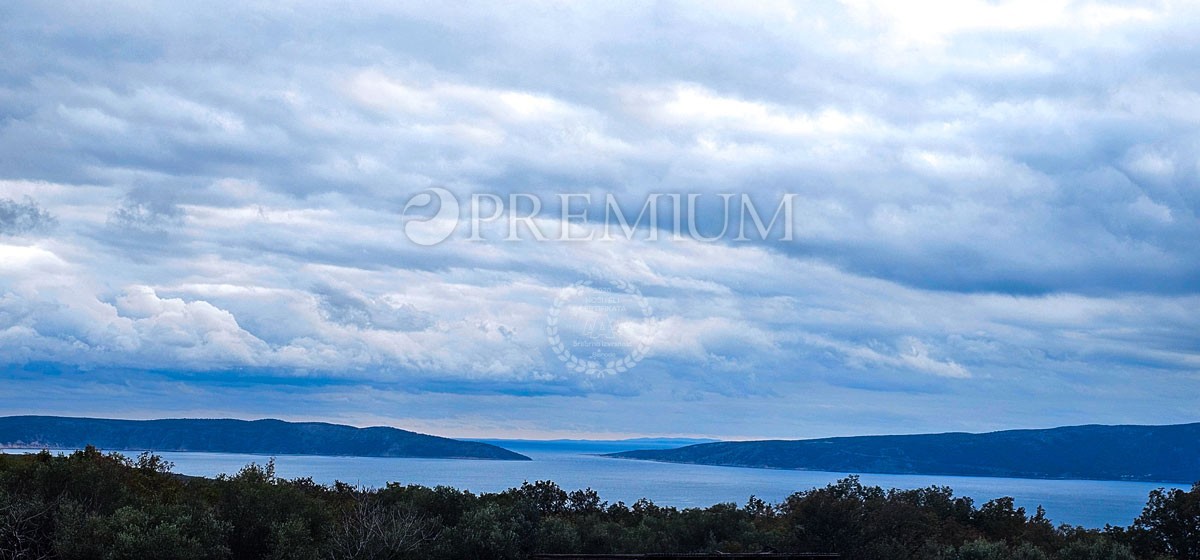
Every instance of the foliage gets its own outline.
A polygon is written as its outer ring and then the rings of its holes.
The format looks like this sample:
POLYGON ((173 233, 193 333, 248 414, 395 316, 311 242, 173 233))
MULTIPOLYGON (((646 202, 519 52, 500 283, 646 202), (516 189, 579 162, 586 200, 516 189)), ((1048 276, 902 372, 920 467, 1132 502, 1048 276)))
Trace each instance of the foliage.
POLYGON ((944 487, 892 491, 865 485, 853 476, 824 487, 799 492, 774 505, 752 496, 743 506, 726 503, 703 508, 676 509, 641 500, 631 504, 606 502, 592 489, 566 491, 550 481, 539 481, 498 493, 478 495, 452 488, 393 484, 378 490, 341 484, 321 485, 307 478, 284 480, 275 475, 274 462, 248 465, 236 474, 207 479, 172 474, 172 464, 148 453, 133 459, 88 448, 69 455, 0 455, 0 559, 269 559, 334 560, 348 559, 517 560, 539 553, 734 552, 785 551, 837 552, 849 559, 1018 560, 1063 560, 1200 559, 1200 483, 1189 491, 1160 489, 1152 493, 1143 514, 1130 526, 1095 530, 1053 525, 1040 507, 1032 515, 1006 497, 977 505, 944 487))
POLYGON ((1143 554, 1155 553, 1182 560, 1200 560, 1200 481, 1188 491, 1177 489, 1168 490, 1160 489, 1153 491, 1150 495, 1148 503, 1142 514, 1135 522, 1131 532, 1134 541, 1143 554))

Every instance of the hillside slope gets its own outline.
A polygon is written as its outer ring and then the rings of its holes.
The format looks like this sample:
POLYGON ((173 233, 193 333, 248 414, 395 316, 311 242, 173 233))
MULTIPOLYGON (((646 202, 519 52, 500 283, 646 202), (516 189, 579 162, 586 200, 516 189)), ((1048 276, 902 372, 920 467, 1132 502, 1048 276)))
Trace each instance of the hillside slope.
POLYGON ((411 432, 389 427, 356 428, 351 426, 312 422, 296 423, 270 419, 250 421, 226 419, 169 419, 144 421, 36 416, 0 417, 0 447, 23 447, 78 448, 89 444, 105 450, 193 451, 290 455, 309 455, 530 460, 525 456, 490 444, 463 441, 411 432))
POLYGON ((978 434, 960 433, 849 437, 803 440, 781 440, 707 443, 666 450, 643 450, 614 453, 610 457, 697 464, 862 473, 928 474, 1036 478, 1118 480, 1192 483, 1200 479, 1200 423, 1163 426, 1109 426, 1093 425, 1034 430, 1015 430, 978 434))

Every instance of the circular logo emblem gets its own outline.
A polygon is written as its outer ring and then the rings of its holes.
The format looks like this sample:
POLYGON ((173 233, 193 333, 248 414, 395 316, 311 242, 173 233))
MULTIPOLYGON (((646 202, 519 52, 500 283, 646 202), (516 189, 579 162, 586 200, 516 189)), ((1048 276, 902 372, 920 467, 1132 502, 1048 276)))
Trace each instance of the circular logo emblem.
POLYGON ((625 372, 637 365, 647 355, 653 335, 648 330, 654 313, 648 302, 633 284, 620 280, 602 280, 591 279, 580 281, 562 290, 557 297, 547 316, 547 335, 550 348, 562 362, 575 372, 595 376, 611 375, 625 372))
POLYGON ((403 228, 406 237, 416 245, 431 246, 440 243, 450 237, 458 226, 460 208, 457 198, 449 190, 439 187, 432 187, 411 197, 400 214, 406 219, 403 228), (432 215, 421 215, 433 211, 432 215))

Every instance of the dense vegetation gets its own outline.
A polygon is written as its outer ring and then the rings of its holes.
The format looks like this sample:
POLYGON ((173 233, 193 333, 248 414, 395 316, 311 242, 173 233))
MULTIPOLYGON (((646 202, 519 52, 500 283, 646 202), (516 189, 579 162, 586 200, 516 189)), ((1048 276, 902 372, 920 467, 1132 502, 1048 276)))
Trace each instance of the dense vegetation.
POLYGON ((250 421, 230 419, 180 419, 134 420, 83 418, 46 416, 0 416, 0 445, 15 447, 77 449, 89 444, 112 450, 135 449, 153 449, 161 451, 197 451, 293 455, 459 458, 505 460, 531 460, 525 456, 491 444, 458 440, 412 432, 389 427, 373 427, 365 428, 317 422, 288 422, 272 419, 250 421))
POLYGON ((846 437, 790 441, 782 440, 707 443, 663 450, 639 450, 612 454, 618 457, 682 463, 845 472, 862 472, 1075 479, 1132 480, 1191 483, 1200 471, 1200 423, 1159 426, 1076 426, 1031 430, 1011 430, 979 434, 959 433, 846 437))
POLYGON ((273 463, 247 466, 235 475, 206 479, 171 474, 171 465, 148 453, 134 459, 89 448, 69 455, 0 455, 0 557, 82 559, 522 559, 539 552, 836 551, 851 559, 1100 559, 1161 558, 1200 559, 1200 482, 1189 492, 1162 489, 1152 494, 1143 514, 1129 527, 1094 530, 1052 525, 1040 509, 1031 515, 1005 498, 977 505, 941 486, 909 491, 863 486, 854 476, 820 489, 799 492, 774 505, 751 497, 743 507, 732 504, 681 510, 647 502, 608 504, 591 490, 566 491, 549 482, 538 482, 495 494, 478 495, 451 488, 392 485, 372 491, 339 483, 327 487, 306 479, 285 480, 275 477, 273 463))

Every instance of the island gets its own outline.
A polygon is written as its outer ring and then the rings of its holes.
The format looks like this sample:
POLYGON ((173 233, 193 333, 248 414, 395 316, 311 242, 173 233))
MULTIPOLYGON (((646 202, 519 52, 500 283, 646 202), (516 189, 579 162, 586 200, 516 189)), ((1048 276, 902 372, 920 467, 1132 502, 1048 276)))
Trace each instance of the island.
POLYGON ((190 419, 128 420, 45 416, 0 416, 0 447, 19 448, 79 449, 89 445, 113 451, 210 452, 275 455, 304 455, 507 460, 527 461, 529 457, 491 444, 459 440, 412 432, 390 427, 359 427, 317 422, 288 422, 280 420, 190 419))
POLYGON ((1109 425, 1072 426, 1046 429, 1011 430, 977 434, 959 433, 841 437, 800 440, 778 440, 705 443, 664 450, 649 449, 611 453, 609 457, 707 465, 862 473, 916 474, 1055 479, 1079 479, 1190 483, 1200 480, 1200 423, 1161 426, 1109 425))

